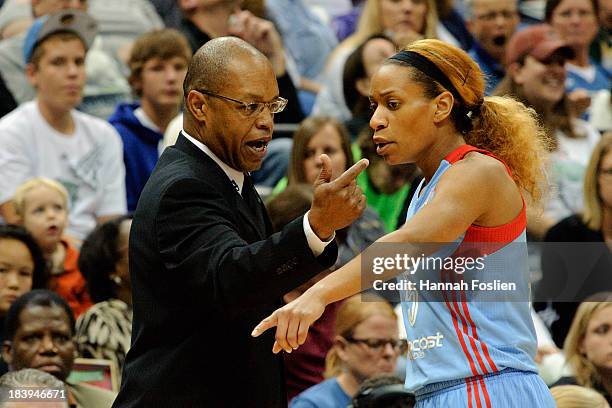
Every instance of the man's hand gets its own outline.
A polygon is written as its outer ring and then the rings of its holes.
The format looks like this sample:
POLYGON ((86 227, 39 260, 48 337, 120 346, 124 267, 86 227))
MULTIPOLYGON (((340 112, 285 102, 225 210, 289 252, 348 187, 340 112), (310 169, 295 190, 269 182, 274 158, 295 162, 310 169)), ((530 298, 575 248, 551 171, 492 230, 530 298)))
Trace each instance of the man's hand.
POLYGON ((570 113, 576 117, 581 117, 586 110, 590 107, 591 102, 591 98, 588 92, 584 89, 579 88, 567 94, 569 105, 570 113))
POLYGON ((308 217, 313 232, 321 239, 325 241, 337 230, 346 227, 361 215, 366 206, 366 197, 356 183, 356 178, 369 164, 368 159, 362 159, 333 181, 331 171, 331 159, 323 153, 320 157, 322 164, 321 172, 314 184, 313 202, 308 217))
POLYGON ((275 340, 272 351, 276 354, 282 350, 289 353, 296 349, 306 341, 309 328, 316 320, 320 318, 324 311, 326 306, 322 298, 314 291, 309 290, 285 306, 275 311, 269 316, 260 322, 253 331, 251 335, 257 337, 267 330, 276 327, 275 340))
POLYGON ((229 34, 239 37, 252 45, 269 58, 273 68, 274 72, 277 77, 284 75, 285 71, 285 67, 284 52, 281 37, 271 22, 257 17, 248 11, 241 11, 232 15, 230 19, 229 34))

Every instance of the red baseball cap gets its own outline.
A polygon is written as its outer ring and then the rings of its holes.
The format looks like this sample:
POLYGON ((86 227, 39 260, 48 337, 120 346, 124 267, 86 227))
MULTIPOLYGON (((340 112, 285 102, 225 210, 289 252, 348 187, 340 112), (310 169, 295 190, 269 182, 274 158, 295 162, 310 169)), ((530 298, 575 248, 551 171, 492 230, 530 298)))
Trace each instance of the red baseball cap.
POLYGON ((511 38, 507 45, 506 52, 506 65, 516 62, 529 55, 540 61, 546 60, 555 52, 560 51, 569 59, 574 58, 575 54, 572 48, 564 41, 560 37, 556 31, 549 24, 538 24, 526 28, 514 34, 511 38))

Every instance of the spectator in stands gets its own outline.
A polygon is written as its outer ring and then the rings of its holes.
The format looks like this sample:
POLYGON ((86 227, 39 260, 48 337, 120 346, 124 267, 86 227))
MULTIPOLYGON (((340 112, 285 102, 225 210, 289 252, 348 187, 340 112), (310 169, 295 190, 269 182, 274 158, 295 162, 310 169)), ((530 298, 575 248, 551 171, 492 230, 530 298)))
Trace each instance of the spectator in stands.
POLYGON ((435 2, 437 7, 437 14, 439 19, 439 23, 437 27, 437 37, 441 40, 456 46, 465 50, 469 50, 472 46, 474 40, 471 34, 467 28, 465 22, 463 15, 465 6, 464 7, 465 0, 460 0, 456 2, 455 0, 440 0, 435 2))
POLYGON ((134 94, 141 100, 135 103, 120 103, 109 120, 123 140, 123 156, 126 169, 126 181, 127 206, 130 213, 134 211, 143 188, 158 160, 164 133, 169 123, 179 112, 183 97, 182 85, 191 56, 191 50, 184 36, 172 28, 147 33, 137 39, 134 43, 128 63, 131 71, 129 79, 134 94))
POLYGON ((591 389, 575 385, 563 385, 559 386, 551 387, 551 393, 557 405, 557 408, 610 408, 610 406, 606 400, 602 395, 591 389))
MULTIPOLYGON (((360 219, 365 224, 382 222, 383 231, 391 232, 404 223, 408 204, 420 180, 416 167, 412 164, 390 166, 376 152, 376 147, 372 140, 372 131, 368 126, 352 150, 346 128, 333 118, 313 116, 304 120, 294 135, 294 142, 287 179, 283 179, 275 188, 274 193, 282 191, 287 184, 300 183, 313 184, 321 165, 318 156, 322 153, 328 154, 334 168, 334 175, 338 175, 352 164, 354 158, 367 158, 371 165, 357 177, 357 183, 366 196, 369 205, 360 219)), ((344 261, 349 260, 356 254, 352 255, 344 261)))
POLYGON ((122 216, 99 226, 90 233, 83 243, 79 260, 79 266, 86 277, 88 286, 95 304, 76 321, 76 342, 80 356, 88 358, 105 359, 113 361, 121 372, 126 354, 130 346, 132 317, 131 281, 128 266, 128 241, 132 221, 129 216, 122 216))
POLYGON ((547 131, 551 153, 549 164, 549 182, 552 188, 548 198, 544 203, 544 214, 529 211, 528 218, 528 230, 533 237, 541 239, 549 228, 562 219, 582 209, 582 188, 586 166, 594 147, 600 138, 599 133, 585 122, 577 118, 569 107, 565 87, 566 71, 564 67, 566 61, 573 56, 573 50, 547 25, 536 25, 519 32, 512 37, 507 47, 507 74, 493 94, 500 95, 511 95, 531 107, 537 112, 547 131))
MULTIPOLYGON (((346 129, 333 118, 323 117, 310 117, 303 122, 296 132, 288 176, 289 184, 297 182, 312 184, 320 168, 319 153, 327 153, 336 169, 335 174, 339 174, 352 163, 352 158, 367 158, 371 165, 357 177, 357 183, 366 195, 369 206, 364 213, 365 219, 382 221, 384 230, 389 232, 393 231, 405 222, 406 210, 414 191, 420 180, 420 175, 413 164, 389 166, 376 152, 376 147, 372 140, 372 132, 370 128, 365 128, 363 134, 353 146, 352 152, 346 129)), ((286 178, 275 187, 275 193, 282 191, 286 184, 286 178)))
POLYGON ((357 393, 362 382, 376 375, 393 373, 398 356, 406 350, 406 342, 398 339, 398 325, 397 318, 390 304, 383 300, 363 302, 359 294, 346 300, 337 311, 334 343, 326 358, 326 370, 325 374, 328 379, 310 388, 294 398, 290 405, 291 408, 317 407, 322 408, 345 408, 357 393))
POLYGON ((150 4, 152 4, 163 21, 165 28, 171 28, 178 29, 181 23, 182 17, 181 8, 176 0, 150 0, 150 4))
POLYGON ((279 31, 286 49, 287 53, 295 64, 298 78, 296 84, 300 91, 298 95, 302 104, 302 109, 306 114, 310 113, 314 99, 320 88, 320 75, 324 68, 327 58, 337 44, 337 40, 332 29, 313 13, 303 0, 265 0, 266 13, 279 31))
POLYGON ((27 368, 35 368, 53 375, 66 384, 69 405, 79 408, 95 408, 110 407, 114 398, 115 394, 110 391, 84 384, 67 381, 68 376, 71 372, 76 354, 76 346, 74 340, 74 317, 69 306, 59 295, 47 290, 33 290, 18 298, 10 308, 6 320, 6 328, 5 339, 2 345, 2 356, 8 364, 11 372, 27 368))
POLYGON ((600 30, 596 39, 592 45, 591 44, 590 54, 598 64, 599 64, 607 71, 608 75, 612 75, 612 3, 608 0, 598 0, 600 30))
POLYGON ((588 298, 579 306, 564 344, 564 350, 567 360, 574 370, 574 377, 563 377, 554 385, 578 385, 596 390, 604 396, 609 404, 612 404, 612 362, 610 358, 612 354, 612 292, 602 292, 588 298))
POLYGON ((187 38, 191 47, 194 52, 212 38, 230 35, 236 36, 251 44, 265 55, 271 63, 279 85, 280 95, 289 101, 284 111, 275 116, 275 123, 299 123, 304 117, 300 107, 295 86, 288 74, 286 60, 281 37, 271 22, 257 17, 248 11, 240 9, 240 0, 219 1, 215 0, 205 0, 197 2, 180 1, 184 17, 181 23, 180 29, 187 38))
POLYGON ((66 389, 64 383, 56 378, 52 375, 36 369, 27 368, 16 371, 9 372, 0 377, 0 388, 3 391, 0 397, 0 407, 5 408, 23 408, 26 402, 29 408, 69 408, 66 398, 66 389), (31 399, 28 401, 21 400, 21 401, 12 400, 10 391, 20 391, 29 388, 34 388, 45 392, 45 398, 51 391, 50 398, 31 399))
POLYGON ((31 5, 29 1, 10 0, 2 1, 2 7, 0 7, 0 39, 4 40, 21 33, 27 30, 32 23, 33 19, 32 18, 31 5))
POLYGON ((486 81, 485 94, 490 94, 504 77, 505 73, 504 63, 507 43, 515 32, 520 21, 518 10, 518 0, 468 0, 464 2, 466 13, 466 24, 474 39, 469 55, 476 61, 485 75, 486 81))
POLYGON ((369 126, 369 122, 372 112, 370 108, 369 92, 370 88, 370 80, 384 60, 396 53, 396 49, 395 45, 390 38, 382 34, 374 34, 367 39, 349 55, 344 66, 343 73, 343 96, 352 115, 351 119, 345 122, 351 136, 351 140, 355 140, 362 129, 369 126))
POLYGON ((331 117, 319 116, 313 116, 304 120, 293 136, 294 141, 288 173, 288 184, 303 183, 313 185, 321 169, 320 154, 326 154, 331 159, 332 180, 340 175, 353 164, 349 138, 346 128, 339 122, 331 117))
POLYGON ((543 277, 536 290, 536 299, 540 301, 534 306, 548 321, 554 341, 560 348, 563 344, 580 301, 597 292, 604 291, 612 291, 612 280, 609 275, 612 270, 612 258, 606 242, 612 242, 612 133, 607 133, 596 145, 587 166, 584 181, 584 209, 562 220, 548 231, 544 239, 548 244, 543 245, 542 256, 542 267, 543 277), (572 298, 559 299, 554 296, 563 292, 563 286, 572 285, 573 293, 572 298), (580 282, 573 285, 573 281, 580 282))
POLYGON ((28 32, 23 51, 27 64, 27 76, 37 91, 37 100, 23 104, 0 121, 0 188, 0 212, 7 222, 14 222, 16 218, 11 201, 17 187, 27 179, 43 175, 61 182, 69 192, 70 213, 67 235, 81 241, 96 224, 126 212, 125 177, 120 138, 110 124, 86 114, 73 110, 81 102, 85 76, 84 62, 87 49, 95 35, 95 23, 92 18, 80 11, 68 10, 44 17, 36 21, 28 32))
MULTIPOLYGON (((0 344, 4 339, 4 325, 6 316, 11 305, 18 297, 33 289, 45 288, 47 278, 45 261, 43 257, 42 252, 31 235, 21 227, 10 225, 0 225, 0 344)), ((0 359, 0 375, 9 370, 4 360, 0 359)))
POLYGON ((88 13, 95 18, 98 24, 98 35, 101 49, 121 64, 122 72, 127 73, 127 64, 131 47, 136 39, 147 32, 163 29, 164 23, 150 0, 83 0, 88 2, 88 13))
MULTIPOLYGON (((128 84, 122 73, 119 65, 112 55, 103 48, 103 42, 98 34, 95 42, 91 42, 85 65, 87 81, 80 109, 90 114, 106 119, 110 114, 117 103, 128 98, 130 94, 128 84)), ((0 70, 12 95, 19 105, 36 98, 36 91, 28 79, 26 69, 28 61, 24 61, 23 54, 24 42, 28 29, 0 43, 0 70)), ((31 11, 29 2, 19 3, 18 7, 35 19, 52 14, 64 9, 75 9, 83 11, 87 11, 88 2, 84 0, 32 0, 31 5, 31 11)), ((94 9, 91 15, 99 18, 94 9)), ((107 4, 108 0, 101 0, 107 4)))
MULTIPOLYGON (((348 1, 349 6, 343 10, 340 10, 336 13, 328 13, 331 17, 331 24, 339 41, 343 41, 356 31, 359 18, 361 15, 366 0, 360 0, 348 1)), ((305 0, 312 4, 313 0, 305 0)))
POLYGON ((399 49, 410 42, 422 38, 437 38, 436 29, 438 21, 434 0, 367 0, 360 18, 357 31, 341 43, 330 56, 323 78, 323 84, 315 102, 312 113, 316 115, 328 115, 343 121, 349 120, 351 115, 343 94, 343 81, 342 77, 344 64, 350 53, 371 36, 383 33, 391 38, 399 49))
POLYGON ((64 186, 58 182, 44 177, 29 179, 17 188, 14 199, 14 207, 20 223, 34 237, 42 251, 47 263, 49 271, 49 278, 47 287, 62 296, 68 303, 76 316, 78 316, 90 307, 92 303, 84 279, 79 270, 77 263, 79 252, 63 235, 67 224, 68 210, 68 193, 64 186))
POLYGON ((589 47, 597 35, 599 29, 598 14, 599 10, 597 0, 547 0, 545 11, 545 20, 558 31, 560 35, 574 50, 574 56, 568 61, 567 68, 568 72, 567 81, 568 93, 578 89, 582 89, 590 94, 602 89, 609 90, 611 85, 610 74, 605 71, 602 66, 589 57, 589 47))

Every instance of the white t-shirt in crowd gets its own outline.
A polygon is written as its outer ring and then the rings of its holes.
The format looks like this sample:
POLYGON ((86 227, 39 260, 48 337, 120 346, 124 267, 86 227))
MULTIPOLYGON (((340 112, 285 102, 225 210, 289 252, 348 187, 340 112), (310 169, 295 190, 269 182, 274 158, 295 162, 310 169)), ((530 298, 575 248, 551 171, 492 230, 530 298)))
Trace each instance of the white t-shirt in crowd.
POLYGON ((126 213, 125 170, 123 162, 123 149, 120 137, 109 123, 102 120, 75 110, 72 113, 76 129, 72 135, 65 135, 53 129, 43 117, 38 107, 37 101, 31 101, 23 104, 0 120, 0 192, 0 203, 6 202, 12 198, 18 186, 30 178, 43 176, 56 180, 63 184, 69 192, 69 223, 66 233, 74 238, 83 239, 96 226, 96 217, 126 213))
POLYGON ((593 150, 600 139, 599 133, 585 121, 578 119, 573 119, 573 125, 576 133, 583 136, 579 138, 571 138, 561 131, 556 132, 558 146, 557 150, 551 152, 550 160, 549 179, 551 186, 547 203, 544 211, 546 215, 557 222, 566 217, 581 211, 583 207, 583 185, 586 168, 593 150))

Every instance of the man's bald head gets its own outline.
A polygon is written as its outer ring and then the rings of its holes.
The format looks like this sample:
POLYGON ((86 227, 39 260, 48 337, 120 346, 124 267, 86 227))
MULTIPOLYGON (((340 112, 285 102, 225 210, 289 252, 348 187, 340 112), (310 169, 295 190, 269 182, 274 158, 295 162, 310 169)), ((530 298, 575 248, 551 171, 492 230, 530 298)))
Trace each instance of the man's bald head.
POLYGON ((246 62, 250 65, 257 64, 267 64, 271 66, 266 56, 248 43, 236 37, 219 37, 209 41, 196 51, 190 63, 183 85, 184 95, 187 96, 191 90, 198 89, 205 89, 212 92, 217 93, 225 86, 233 67, 239 62, 246 62))

